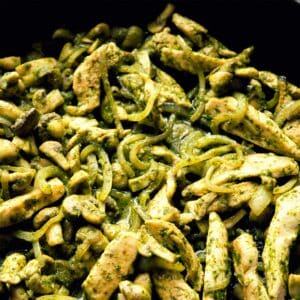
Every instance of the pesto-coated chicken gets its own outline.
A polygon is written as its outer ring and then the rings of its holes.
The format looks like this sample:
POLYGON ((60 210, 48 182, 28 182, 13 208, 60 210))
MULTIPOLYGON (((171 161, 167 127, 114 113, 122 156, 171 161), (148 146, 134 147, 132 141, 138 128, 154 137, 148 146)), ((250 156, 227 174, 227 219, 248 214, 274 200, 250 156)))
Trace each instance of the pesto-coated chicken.
POLYGON ((137 255, 137 238, 135 234, 129 232, 120 234, 118 237, 108 244, 103 253, 93 267, 82 285, 88 299, 92 300, 109 299, 120 283, 130 272, 133 263, 137 255))
POLYGON ((287 292, 288 269, 290 250, 290 248, 297 237, 300 223, 300 204, 299 200, 300 194, 300 187, 298 186, 282 195, 276 200, 275 213, 268 229, 262 256, 263 258, 266 280, 267 287, 270 299, 285 299, 287 292))
POLYGON ((243 288, 243 295, 245 300, 266 300, 270 299, 268 295, 265 287, 260 277, 257 272, 258 256, 258 251, 252 236, 247 233, 243 233, 235 239, 232 243, 232 255, 235 274, 243 288))
MULTIPOLYGON (((256 153, 254 154, 250 154, 244 157, 243 163, 237 168, 233 168, 225 164, 220 166, 212 176, 211 181, 216 185, 220 185, 249 178, 259 177, 266 176, 270 176, 273 178, 280 178, 286 176, 290 176, 298 174, 299 170, 298 164, 294 159, 282 156, 278 156, 271 153, 256 153)), ((192 194, 197 196, 201 196, 207 190, 206 183, 205 179, 201 179, 189 185, 182 191, 183 195, 192 194)))
POLYGON ((244 119, 236 124, 229 120, 236 114, 241 114, 240 102, 235 97, 227 97, 225 98, 212 98, 205 104, 205 111, 214 123, 214 118, 220 118, 219 122, 222 128, 222 129, 229 133, 240 137, 270 151, 295 158, 296 160, 300 160, 300 150, 296 143, 287 136, 277 124, 269 117, 265 114, 259 111, 249 104, 245 112, 244 119), (220 115, 224 115, 224 121, 221 121, 220 115))
POLYGON ((170 300, 174 299, 179 300, 200 300, 199 294, 190 287, 186 282, 180 272, 162 270, 158 270, 153 274, 152 278, 154 282, 154 286, 159 296, 163 300, 170 300))
POLYGON ((226 289, 229 284, 230 280, 231 273, 229 264, 228 245, 228 234, 226 229, 222 221, 217 213, 212 212, 209 216, 209 225, 207 237, 206 252, 206 263, 204 272, 204 276, 203 299, 208 300, 219 299, 220 296, 224 298, 226 297, 226 289))

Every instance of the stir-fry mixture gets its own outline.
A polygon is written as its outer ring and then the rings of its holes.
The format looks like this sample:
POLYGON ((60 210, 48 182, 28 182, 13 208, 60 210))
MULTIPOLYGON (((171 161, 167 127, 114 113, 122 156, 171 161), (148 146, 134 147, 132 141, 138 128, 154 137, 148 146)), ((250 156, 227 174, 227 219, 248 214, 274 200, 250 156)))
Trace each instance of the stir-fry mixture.
POLYGON ((300 250, 297 236, 300 223, 300 193, 299 176, 300 144, 300 89, 281 76, 249 66, 253 46, 238 53, 229 49, 209 34, 206 28, 187 17, 174 12, 174 6, 169 4, 157 19, 144 28, 134 25, 127 28, 100 23, 87 32, 75 34, 64 28, 54 31, 53 38, 63 45, 59 57, 48 57, 41 45, 24 57, 5 57, 0 59, 0 251, 1 257, 0 280, 0 299, 22 300, 113 299, 121 300, 272 299, 300 299, 300 250))

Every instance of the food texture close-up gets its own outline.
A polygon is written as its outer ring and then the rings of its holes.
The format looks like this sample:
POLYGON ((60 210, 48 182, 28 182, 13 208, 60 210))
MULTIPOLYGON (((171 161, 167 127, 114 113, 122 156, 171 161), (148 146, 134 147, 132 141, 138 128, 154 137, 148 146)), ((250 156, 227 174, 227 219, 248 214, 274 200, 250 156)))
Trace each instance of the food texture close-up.
MULTIPOLYGON (((188 0, 185 5, 177 1, 157 6, 148 12, 147 21, 135 22, 123 15, 117 23, 101 17, 89 29, 65 24, 42 36, 38 35, 18 49, 17 38, 3 36, 7 41, 14 40, 0 56, 0 300, 149 300, 153 299, 172 300, 271 300, 300 299, 300 187, 299 172, 300 150, 300 82, 297 67, 299 57, 294 59, 293 71, 285 69, 288 47, 295 48, 295 40, 288 40, 274 25, 274 56, 279 62, 276 66, 256 55, 255 39, 248 43, 246 36, 235 48, 215 35, 197 13, 187 14, 188 0)), ((212 28, 223 26, 211 17, 212 28)))

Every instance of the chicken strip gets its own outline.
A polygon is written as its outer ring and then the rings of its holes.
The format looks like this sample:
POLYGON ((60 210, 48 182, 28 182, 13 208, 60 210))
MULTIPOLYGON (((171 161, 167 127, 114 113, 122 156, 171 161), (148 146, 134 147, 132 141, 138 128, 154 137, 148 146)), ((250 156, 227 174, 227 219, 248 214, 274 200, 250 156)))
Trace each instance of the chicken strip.
POLYGON ((100 83, 103 72, 107 72, 108 69, 117 64, 124 58, 128 57, 128 53, 120 49, 112 42, 101 46, 97 49, 82 62, 74 72, 73 87, 74 92, 78 100, 78 106, 67 106, 66 110, 69 114, 79 116, 87 114, 100 105, 100 83))
POLYGON ((186 282, 180 272, 164 270, 160 270, 153 273, 152 280, 153 278, 155 288, 161 300, 200 300, 199 296, 196 291, 193 290, 186 282))
POLYGON ((213 211, 212 208, 215 208, 215 204, 221 201, 221 202, 225 204, 228 209, 241 207, 245 203, 252 199, 255 194, 257 190, 258 184, 249 181, 245 181, 234 185, 233 192, 231 193, 222 195, 222 197, 218 197, 217 193, 210 192, 205 194, 196 200, 187 201, 185 205, 184 212, 189 213, 193 216, 194 219, 198 221, 202 219, 209 211, 213 211))
POLYGON ((256 247, 255 243, 251 235, 247 233, 243 233, 232 242, 233 261, 235 273, 240 283, 243 287, 243 295, 245 300, 270 300, 265 287, 261 279, 257 273, 258 255, 258 251, 256 247))
MULTIPOLYGON (((299 168, 297 163, 294 159, 287 157, 278 156, 271 153, 257 153, 253 154, 245 155, 243 164, 239 168, 231 169, 224 165, 217 169, 211 178, 211 182, 216 185, 224 184, 229 182, 238 181, 248 178, 258 177, 265 176, 270 176, 274 178, 280 178, 280 177, 297 175, 299 172, 299 168)), ((201 196, 206 190, 206 182, 203 178, 187 186, 182 192, 183 196, 191 194, 198 196, 201 196)))
POLYGON ((177 13, 174 13, 172 17, 172 21, 175 25, 177 27, 189 38, 199 47, 203 47, 203 34, 207 34, 207 29, 205 28, 200 24, 192 20, 177 13))
POLYGON ((213 212, 209 216, 209 226, 207 238, 206 253, 206 263, 204 277, 203 300, 208 300, 219 299, 218 296, 221 295, 226 295, 226 289, 229 284, 231 275, 229 263, 228 248, 227 250, 228 242, 228 235, 225 226, 220 218, 217 213, 213 212))
POLYGON ((82 286, 89 300, 108 300, 117 288, 122 279, 128 275, 132 266, 132 264, 135 260, 138 252, 137 242, 137 236, 133 233, 129 232, 125 232, 120 234, 117 238, 110 242, 96 263, 83 283, 82 286))
POLYGON ((295 119, 287 122, 286 123, 283 128, 283 130, 284 134, 285 134, 299 146, 300 146, 300 121, 299 119, 295 119))
POLYGON ((282 130, 275 121, 274 121, 265 114, 259 111, 249 104, 244 117, 239 124, 234 124, 230 122, 230 114, 234 115, 239 109, 239 101, 234 97, 226 97, 222 98, 212 98, 205 104, 205 114, 211 118, 213 123, 214 118, 220 116, 220 114, 228 115, 228 120, 221 124, 221 128, 225 131, 251 142, 263 148, 274 152, 280 154, 286 155, 295 158, 296 160, 300 160, 300 149, 282 130))
POLYGON ((198 291, 201 289, 202 283, 202 279, 203 273, 201 264, 191 245, 180 230, 172 223, 166 221, 160 220, 147 220, 145 223, 146 227, 154 237, 156 239, 167 247, 172 249, 173 248, 178 249, 182 261, 186 268, 187 272, 186 278, 192 285, 195 290, 198 291))
POLYGON ((0 204, 0 228, 5 227, 21 222, 30 218, 38 211, 44 207, 48 206, 53 203, 57 201, 64 195, 65 191, 64 184, 58 178, 54 178, 48 181, 51 188, 51 194, 44 194, 40 189, 36 188, 30 192, 26 194, 14 197, 0 204))
POLYGON ((286 295, 286 289, 288 278, 288 268, 290 249, 293 242, 297 238, 300 222, 300 203, 299 199, 300 195, 300 186, 298 186, 277 198, 275 212, 267 232, 265 244, 262 255, 264 264, 266 281, 269 295, 270 295, 270 299, 284 300, 286 295))

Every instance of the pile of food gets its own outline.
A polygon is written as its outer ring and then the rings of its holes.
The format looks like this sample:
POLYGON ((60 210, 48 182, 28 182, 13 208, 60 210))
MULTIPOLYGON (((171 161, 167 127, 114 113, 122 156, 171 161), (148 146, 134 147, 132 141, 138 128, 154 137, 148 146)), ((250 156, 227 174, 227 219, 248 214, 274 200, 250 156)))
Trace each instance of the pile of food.
POLYGON ((191 19, 174 12, 174 6, 169 4, 157 19, 144 28, 134 25, 128 28, 99 23, 88 32, 75 34, 63 27, 54 32, 53 37, 63 44, 59 57, 48 57, 39 47, 24 57, 5 57, 0 59, 0 250, 1 256, 0 281, 0 299, 36 300, 88 299, 93 300, 115 299, 119 300, 270 299, 300 298, 299 244, 295 243, 300 223, 300 193, 299 176, 300 144, 300 88, 288 82, 286 78, 267 71, 261 71, 249 65, 253 46, 237 53, 227 48, 208 33, 206 28, 191 19))

